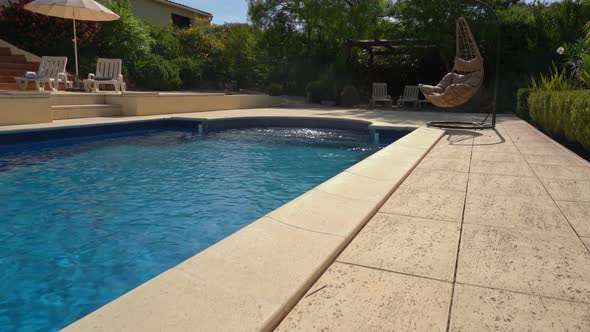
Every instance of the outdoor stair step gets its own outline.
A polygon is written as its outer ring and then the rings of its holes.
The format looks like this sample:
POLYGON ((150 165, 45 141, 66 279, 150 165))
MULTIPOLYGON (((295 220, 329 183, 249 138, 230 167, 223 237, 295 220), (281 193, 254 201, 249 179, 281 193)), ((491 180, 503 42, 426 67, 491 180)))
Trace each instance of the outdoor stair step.
POLYGON ((81 105, 55 105, 51 106, 53 113, 53 120, 68 119, 80 118, 97 117, 104 117, 121 116, 121 105, 105 104, 83 104, 81 105))
POLYGON ((8 56, 12 55, 12 53, 10 49, 11 48, 4 47, 0 47, 0 56, 8 56))
POLYGON ((24 75, 27 70, 21 69, 6 69, 0 68, 0 76, 7 76, 20 77, 24 75))
POLYGON ((105 108, 103 109, 112 108, 116 108, 120 109, 121 107, 120 105, 112 104, 70 104, 66 105, 52 105, 51 108, 55 110, 56 109, 92 109, 105 108))
POLYGON ((0 62, 7 63, 5 62, 16 63, 27 63, 26 57, 23 55, 0 55, 0 62))
MULTIPOLYGON (((17 85, 15 81, 12 82, 14 83, 1 83, 0 81, 0 90, 19 90, 17 85)), ((32 90, 36 90, 35 84, 30 82, 27 86, 27 90, 31 91, 32 90)), ((64 84, 60 82, 58 90, 64 90, 65 88, 64 84)), ((50 91, 48 87, 48 85, 46 85, 46 90, 44 91, 50 91)))
POLYGON ((26 71, 37 71, 39 67, 39 63, 29 63, 31 62, 25 63, 20 63, 4 62, 0 62, 0 70, 5 69, 18 69, 26 71))
POLYGON ((0 83, 15 83, 15 80, 13 76, 0 76, 0 83))

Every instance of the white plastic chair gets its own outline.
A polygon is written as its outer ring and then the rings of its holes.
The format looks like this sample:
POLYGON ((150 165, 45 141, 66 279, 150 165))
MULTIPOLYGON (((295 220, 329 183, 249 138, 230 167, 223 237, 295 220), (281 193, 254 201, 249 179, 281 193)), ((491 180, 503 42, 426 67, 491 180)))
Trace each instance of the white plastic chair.
POLYGON ((392 104, 392 100, 391 96, 387 94, 387 84, 385 83, 373 83, 372 86, 372 96, 370 100, 370 107, 374 107, 377 102, 384 102, 389 106, 393 105, 392 104))
POLYGON ((44 91, 46 83, 53 92, 57 91, 60 82, 64 83, 65 87, 71 88, 73 86, 72 81, 67 80, 66 66, 67 64, 67 57, 55 57, 43 56, 40 63, 38 72, 26 72, 24 77, 15 77, 17 85, 20 90, 26 90, 29 82, 34 82, 38 91, 44 91))
POLYGON ((122 59, 116 59, 98 58, 96 68, 96 72, 88 74, 88 79, 84 79, 84 87, 87 92, 99 92, 99 86, 108 84, 114 86, 116 92, 125 91, 126 87, 123 76, 121 73, 122 67, 122 59))
POLYGON ((398 98, 397 102, 398 106, 401 106, 408 102, 409 102, 415 105, 413 106, 418 106, 420 103, 419 98, 418 100, 419 94, 419 87, 417 86, 405 86, 404 90, 403 95, 398 98))

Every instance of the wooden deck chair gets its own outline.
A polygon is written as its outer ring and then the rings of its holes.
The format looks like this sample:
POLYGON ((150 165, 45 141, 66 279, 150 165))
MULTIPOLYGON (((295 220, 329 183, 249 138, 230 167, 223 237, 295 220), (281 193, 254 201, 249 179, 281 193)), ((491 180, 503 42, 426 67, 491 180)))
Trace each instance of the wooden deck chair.
POLYGON ((17 85, 20 90, 26 90, 29 82, 33 82, 35 85, 38 91, 44 91, 46 84, 49 86, 52 91, 57 91, 60 82, 64 83, 65 87, 72 87, 72 82, 67 80, 66 66, 67 64, 67 57, 55 57, 43 56, 40 63, 38 72, 26 72, 24 76, 15 78, 17 85))
POLYGON ((95 73, 88 74, 88 78, 83 81, 85 90, 88 92, 99 92, 99 85, 113 85, 116 92, 125 91, 126 87, 122 73, 122 59, 116 59, 98 58, 95 73))
POLYGON ((375 106, 377 102, 385 102, 387 106, 391 106, 392 104, 392 100, 391 96, 387 94, 387 84, 385 83, 373 83, 372 86, 372 96, 370 100, 370 106, 373 107, 375 106))

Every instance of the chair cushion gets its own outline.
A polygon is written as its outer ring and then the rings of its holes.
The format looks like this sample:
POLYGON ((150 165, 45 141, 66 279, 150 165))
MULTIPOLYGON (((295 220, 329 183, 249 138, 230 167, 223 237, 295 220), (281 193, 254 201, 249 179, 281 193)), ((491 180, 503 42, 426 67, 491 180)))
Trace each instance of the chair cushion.
POLYGON ((110 77, 106 77, 96 76, 94 79, 94 80, 99 81, 105 81, 114 80, 114 78, 110 77))
POLYGON ((24 78, 29 79, 34 79, 32 80, 39 79, 43 79, 47 76, 34 73, 26 73, 24 76, 24 78))

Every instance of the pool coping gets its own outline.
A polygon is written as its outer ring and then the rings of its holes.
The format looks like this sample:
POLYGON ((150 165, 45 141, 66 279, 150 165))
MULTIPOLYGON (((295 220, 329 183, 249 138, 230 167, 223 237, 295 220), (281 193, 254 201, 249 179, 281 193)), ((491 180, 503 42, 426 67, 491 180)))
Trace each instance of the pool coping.
MULTIPOLYGON (((445 133, 441 130, 419 127, 399 140, 259 219, 209 248, 166 271, 63 329, 69 331, 156 330, 273 330, 314 283, 445 133)), ((345 120, 366 123, 370 129, 410 128, 356 119, 345 120)), ((96 124, 52 126, 53 129, 87 126, 96 124)), ((172 116, 157 119, 183 119, 172 116)), ((127 122, 146 121, 145 119, 135 119, 127 122)), ((302 116, 311 120, 319 118, 302 116)), ((199 120, 190 116, 189 120, 199 120)))

